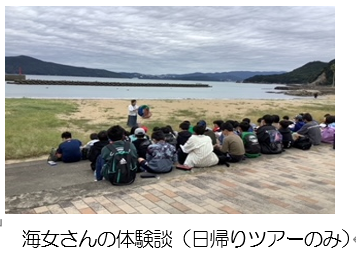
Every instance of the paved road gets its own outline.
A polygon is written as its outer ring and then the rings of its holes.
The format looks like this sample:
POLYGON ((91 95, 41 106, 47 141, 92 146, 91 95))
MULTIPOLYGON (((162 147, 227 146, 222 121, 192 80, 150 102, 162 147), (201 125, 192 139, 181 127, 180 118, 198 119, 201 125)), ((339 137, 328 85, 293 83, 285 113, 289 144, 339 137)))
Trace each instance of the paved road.
POLYGON ((217 214, 231 213, 258 214, 335 214, 335 152, 330 145, 323 144, 312 148, 308 151, 294 149, 288 150, 280 155, 264 155, 255 159, 247 159, 239 164, 231 164, 231 167, 219 166, 200 169, 196 168, 189 172, 174 169, 171 173, 162 175, 158 178, 142 178, 138 176, 134 184, 127 186, 112 186, 107 181, 94 182, 93 174, 87 161, 71 164, 59 163, 55 166, 50 166, 44 161, 38 161, 6 165, 5 170, 5 213, 30 213, 79 214, 96 213, 100 214, 141 213, 172 214, 189 213, 198 214, 202 213, 217 214))

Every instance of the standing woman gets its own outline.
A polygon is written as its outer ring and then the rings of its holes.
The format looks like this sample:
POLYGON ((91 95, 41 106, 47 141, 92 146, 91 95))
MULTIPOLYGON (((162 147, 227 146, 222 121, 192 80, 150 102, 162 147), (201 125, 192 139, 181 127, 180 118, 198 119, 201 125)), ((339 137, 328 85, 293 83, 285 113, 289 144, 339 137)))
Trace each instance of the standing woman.
POLYGON ((131 100, 131 104, 128 107, 129 112, 128 115, 128 119, 127 124, 129 127, 133 127, 137 125, 137 116, 138 108, 139 108, 136 104, 136 100, 131 100))

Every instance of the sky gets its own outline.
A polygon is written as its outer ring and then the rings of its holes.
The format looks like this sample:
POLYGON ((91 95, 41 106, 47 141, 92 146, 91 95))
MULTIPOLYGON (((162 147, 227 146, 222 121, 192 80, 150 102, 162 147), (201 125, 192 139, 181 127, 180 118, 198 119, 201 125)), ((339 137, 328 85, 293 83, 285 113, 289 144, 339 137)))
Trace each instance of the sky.
POLYGON ((181 74, 197 72, 254 71, 291 71, 311 61, 329 62, 335 58, 335 6, 187 6, 113 6, 109 7, 91 6, 84 7, 60 6, 43 7, 39 6, 5 6, 5 56, 14 56, 25 55, 45 61, 74 66, 101 69, 117 72, 137 72, 145 74, 181 74))

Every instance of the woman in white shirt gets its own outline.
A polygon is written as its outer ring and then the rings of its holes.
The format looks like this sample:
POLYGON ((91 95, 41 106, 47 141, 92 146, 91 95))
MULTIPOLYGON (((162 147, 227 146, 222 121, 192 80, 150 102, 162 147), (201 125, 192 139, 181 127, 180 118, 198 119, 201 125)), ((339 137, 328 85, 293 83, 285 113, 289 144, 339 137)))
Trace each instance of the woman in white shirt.
POLYGON ((128 107, 128 111, 129 111, 128 115, 128 119, 127 124, 129 127, 133 127, 137 125, 137 114, 139 106, 136 105, 136 100, 131 100, 131 104, 128 107))

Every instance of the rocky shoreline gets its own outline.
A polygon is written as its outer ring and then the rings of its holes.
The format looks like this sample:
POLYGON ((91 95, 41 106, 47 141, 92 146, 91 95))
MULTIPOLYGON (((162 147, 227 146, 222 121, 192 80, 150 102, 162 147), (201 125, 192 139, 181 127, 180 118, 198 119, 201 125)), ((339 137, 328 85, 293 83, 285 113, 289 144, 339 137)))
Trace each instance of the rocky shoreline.
POLYGON ((271 91, 267 93, 278 93, 287 95, 300 96, 314 96, 315 94, 320 95, 335 95, 335 87, 327 86, 321 86, 301 85, 289 85, 285 86, 278 86, 273 89, 277 90, 281 90, 279 91, 271 91))

